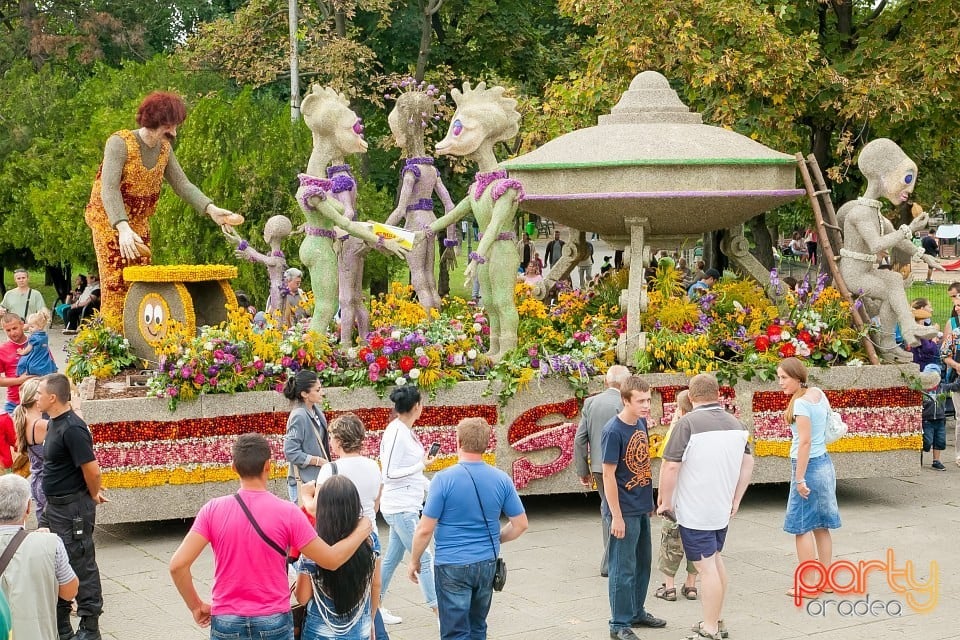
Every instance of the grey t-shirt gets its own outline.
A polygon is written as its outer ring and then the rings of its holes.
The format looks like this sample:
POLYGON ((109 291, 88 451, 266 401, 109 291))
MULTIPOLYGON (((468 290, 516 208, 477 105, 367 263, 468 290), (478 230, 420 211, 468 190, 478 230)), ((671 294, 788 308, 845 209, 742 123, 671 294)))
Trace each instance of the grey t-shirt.
POLYGON ((30 315, 37 312, 41 309, 46 307, 42 294, 37 290, 30 288, 26 294, 16 289, 10 289, 4 296, 0 304, 6 311, 14 313, 20 316, 24 320, 30 315))
POLYGON ((744 426, 718 403, 699 405, 676 424, 662 454, 664 460, 682 463, 673 500, 678 523, 687 528, 706 531, 720 530, 727 527, 744 454, 749 454, 748 433, 744 426))

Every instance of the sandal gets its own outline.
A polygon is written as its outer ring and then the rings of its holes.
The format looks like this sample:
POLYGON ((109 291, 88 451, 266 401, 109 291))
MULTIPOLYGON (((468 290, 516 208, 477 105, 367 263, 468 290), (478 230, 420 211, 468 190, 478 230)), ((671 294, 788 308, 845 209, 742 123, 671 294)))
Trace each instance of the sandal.
POLYGON ((693 635, 687 636, 685 640, 698 640, 701 638, 705 638, 709 640, 722 640, 723 636, 719 630, 717 634, 711 634, 703 629, 703 622, 701 621, 692 627, 693 635))
POLYGON ((673 602, 677 600, 677 592, 676 587, 667 589, 665 583, 662 583, 657 589, 655 593, 655 597, 669 601, 673 602))
POLYGON ((681 590, 682 595, 689 600, 698 600, 698 591, 696 587, 688 587, 684 585, 681 590))

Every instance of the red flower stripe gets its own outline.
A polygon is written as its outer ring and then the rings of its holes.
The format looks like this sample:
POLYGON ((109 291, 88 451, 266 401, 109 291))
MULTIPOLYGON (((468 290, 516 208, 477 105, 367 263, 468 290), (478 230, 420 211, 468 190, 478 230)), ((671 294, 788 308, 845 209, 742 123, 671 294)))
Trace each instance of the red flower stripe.
MULTIPOLYGON (((485 419, 492 425, 496 425, 499 419, 498 409, 496 405, 433 405, 425 406, 421 415, 417 422, 417 426, 455 426, 461 419, 469 417, 481 417, 485 419)), ((324 412, 329 422, 345 413, 354 413, 362 420, 368 432, 384 430, 393 418, 392 409, 379 407, 324 412)))
POLYGON ((102 444, 107 443, 140 442, 164 440, 177 440, 215 436, 233 436, 251 432, 258 432, 265 435, 286 433, 287 412, 266 412, 253 414, 226 416, 211 418, 193 418, 169 421, 126 421, 94 424, 90 426, 95 443, 102 444))
MULTIPOLYGON (((919 408, 922 404, 922 393, 906 387, 893 387, 889 388, 840 390, 824 390, 832 408, 838 410, 844 408, 911 407, 919 408)), ((752 408, 754 413, 765 411, 784 411, 789 403, 789 396, 779 391, 762 391, 754 393, 752 400, 752 408)))
POLYGON ((525 457, 521 457, 513 462, 513 480, 516 488, 521 489, 525 487, 532 481, 549 477, 566 469, 570 464, 573 458, 574 438, 578 425, 574 423, 566 422, 530 436, 513 444, 516 450, 522 452, 532 452, 554 448, 559 449, 556 458, 544 465, 535 464, 525 457))
MULTIPOLYGON (((663 403, 676 403, 676 398, 680 391, 687 390, 687 386, 674 386, 653 387, 652 391, 660 394, 663 403)), ((734 399, 736 396, 735 388, 728 386, 720 386, 720 395, 721 399, 734 399)))

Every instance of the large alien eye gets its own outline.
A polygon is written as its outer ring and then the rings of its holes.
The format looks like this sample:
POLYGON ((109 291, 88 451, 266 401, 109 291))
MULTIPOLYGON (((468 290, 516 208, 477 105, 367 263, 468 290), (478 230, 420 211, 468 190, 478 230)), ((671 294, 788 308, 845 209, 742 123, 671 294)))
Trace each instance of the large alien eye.
POLYGON ((463 129, 463 123, 458 119, 453 122, 452 126, 451 131, 454 136, 458 136, 462 133, 463 129))
POLYGON ((154 316, 154 308, 152 304, 147 304, 144 308, 144 315, 143 322, 144 320, 144 325, 148 326, 152 323, 154 316))
POLYGON ((353 126, 353 131, 358 135, 363 135, 364 131, 364 127, 360 118, 359 117, 353 126))
POLYGON ((908 185, 912 183, 914 178, 914 176, 913 175, 908 173, 904 178, 904 183, 908 185))
POLYGON ((154 321, 157 326, 160 326, 164 320, 163 316, 164 314, 163 309, 161 305, 157 305, 154 311, 154 321))

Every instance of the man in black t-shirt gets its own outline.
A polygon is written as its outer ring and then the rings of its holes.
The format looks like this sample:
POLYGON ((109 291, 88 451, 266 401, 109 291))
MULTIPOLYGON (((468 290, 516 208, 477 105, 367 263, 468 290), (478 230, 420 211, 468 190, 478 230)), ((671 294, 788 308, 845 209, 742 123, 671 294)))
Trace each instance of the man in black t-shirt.
POLYGON ((71 602, 60 599, 57 605, 57 621, 60 640, 100 640, 99 621, 103 603, 100 576, 96 561, 93 536, 95 521, 96 505, 107 501, 102 493, 100 468, 94 453, 92 435, 86 423, 70 409, 70 381, 62 374, 51 374, 42 379, 38 387, 37 407, 50 417, 44 444, 44 465, 43 488, 48 500, 41 525, 46 526, 61 538, 66 548, 70 563, 80 582, 77 601, 80 624, 75 636, 70 622, 71 602))

